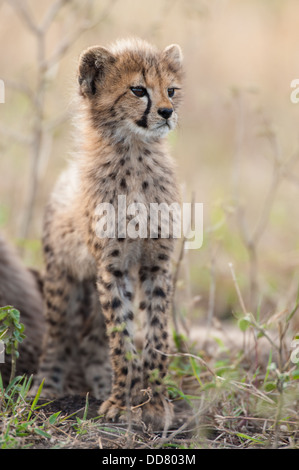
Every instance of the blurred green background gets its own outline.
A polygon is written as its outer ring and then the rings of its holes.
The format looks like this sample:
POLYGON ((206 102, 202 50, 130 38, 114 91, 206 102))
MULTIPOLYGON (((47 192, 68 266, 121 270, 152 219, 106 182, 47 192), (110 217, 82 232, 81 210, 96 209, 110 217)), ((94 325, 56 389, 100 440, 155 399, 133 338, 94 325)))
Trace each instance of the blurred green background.
POLYGON ((298 201, 299 197, 299 105, 291 102, 291 81, 299 76, 299 2, 295 0, 100 0, 42 0, 1 0, 0 5, 0 77, 5 82, 5 103, 0 106, 0 230, 19 247, 26 265, 42 266, 40 243, 43 209, 57 176, 65 166, 72 146, 72 97, 76 90, 76 67, 78 56, 85 47, 96 44, 105 45, 118 38, 138 35, 162 48, 172 43, 179 43, 183 49, 185 65, 185 97, 179 127, 169 138, 173 155, 177 162, 184 202, 189 202, 194 194, 195 201, 204 203, 204 244, 200 250, 186 251, 180 267, 177 294, 180 310, 188 314, 188 319, 206 322, 208 312, 220 318, 230 318, 240 308, 228 263, 232 264, 248 310, 255 310, 260 303, 264 316, 294 306, 298 287, 299 237, 298 201))

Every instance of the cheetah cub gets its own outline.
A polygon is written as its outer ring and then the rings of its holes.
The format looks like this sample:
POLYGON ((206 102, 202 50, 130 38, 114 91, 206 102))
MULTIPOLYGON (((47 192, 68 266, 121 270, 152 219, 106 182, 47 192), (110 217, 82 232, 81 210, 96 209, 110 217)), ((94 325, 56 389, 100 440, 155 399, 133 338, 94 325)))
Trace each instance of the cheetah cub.
POLYGON ((130 411, 157 430, 170 422, 171 409, 163 383, 167 370, 168 335, 167 320, 171 296, 171 257, 175 238, 170 224, 169 236, 162 236, 162 220, 154 234, 150 229, 150 203, 170 205, 174 202, 179 203, 179 193, 173 164, 164 141, 167 134, 177 124, 182 82, 182 54, 179 46, 173 44, 161 52, 143 40, 121 40, 108 48, 97 46, 88 48, 80 57, 78 70, 79 98, 79 112, 76 130, 79 135, 77 153, 58 183, 46 211, 43 242, 46 265, 45 292, 48 328, 45 343, 45 352, 38 375, 39 379, 45 377, 45 390, 56 395, 63 392, 65 376, 68 365, 69 344, 68 333, 75 320, 72 316, 72 303, 81 284, 89 281, 97 290, 99 302, 98 316, 102 318, 82 347, 86 379, 96 396, 106 399, 98 411, 108 419, 116 419, 130 411), (136 352, 133 327, 135 296, 138 287, 139 310, 145 314, 145 339, 142 355, 136 352), (132 207, 141 208, 138 221, 135 225, 136 236, 128 234, 127 228, 134 223, 132 207), (107 224, 113 226, 114 234, 103 236, 107 224), (113 212, 101 211, 106 203, 113 208, 113 212), (107 387, 111 391, 107 399, 107 387))

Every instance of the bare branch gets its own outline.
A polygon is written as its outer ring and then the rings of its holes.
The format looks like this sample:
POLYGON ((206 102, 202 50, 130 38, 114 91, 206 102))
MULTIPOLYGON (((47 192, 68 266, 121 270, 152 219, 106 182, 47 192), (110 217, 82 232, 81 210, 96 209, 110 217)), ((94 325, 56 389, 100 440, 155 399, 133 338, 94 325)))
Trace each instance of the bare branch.
POLYGON ((105 21, 111 10, 113 6, 118 0, 110 0, 107 6, 104 10, 99 17, 94 20, 87 19, 83 19, 81 23, 78 28, 74 32, 74 33, 63 39, 54 52, 52 56, 47 61, 45 65, 44 63, 45 68, 49 69, 65 55, 71 46, 73 46, 75 42, 79 39, 82 34, 92 29, 97 26, 102 22, 105 21))
MULTIPOLYGON (((177 285, 179 272, 180 271, 180 267, 184 257, 185 250, 185 246, 187 238, 183 235, 181 242, 180 250, 179 253, 178 258, 175 265, 175 268, 173 276, 173 292, 172 313, 173 321, 175 330, 178 335, 179 332, 178 322, 177 315, 177 310, 175 300, 175 293, 177 285)), ((192 212, 191 217, 191 219, 194 215, 195 196, 194 192, 192 192, 191 203, 192 212)), ((190 220, 190 230, 193 223, 193 220, 190 220)))
POLYGON ((210 280, 209 299, 208 306, 207 325, 207 337, 211 326, 214 314, 215 306, 215 298, 216 288, 215 275, 215 271, 216 247, 214 250, 212 249, 211 257, 210 276, 210 280))
POLYGON ((4 82, 6 87, 24 94, 31 100, 32 100, 34 95, 32 90, 27 84, 22 81, 23 82, 19 82, 3 77, 2 75, 2 78, 4 82))
POLYGON ((67 122, 67 119, 68 121, 70 115, 69 111, 65 111, 59 116, 54 118, 48 122, 44 124, 45 133, 51 132, 67 122))
POLYGON ((46 13, 46 14, 40 26, 40 30, 44 33, 47 31, 52 24, 56 17, 59 12, 64 5, 71 2, 71 0, 56 0, 50 7, 46 13))
POLYGON ((19 133, 0 126, 0 133, 30 146, 30 178, 25 203, 23 222, 21 229, 20 238, 26 238, 32 221, 39 184, 51 151, 53 140, 53 130, 67 119, 68 113, 64 113, 57 118, 45 122, 45 100, 49 78, 48 73, 50 68, 59 62, 65 54, 73 45, 76 40, 86 31, 93 28, 106 19, 112 8, 118 0, 110 0, 95 19, 93 13, 94 0, 86 0, 82 3, 78 0, 54 0, 50 2, 43 19, 39 22, 35 19, 30 9, 28 0, 6 0, 13 8, 29 32, 34 35, 36 47, 36 62, 37 66, 35 88, 33 89, 23 83, 18 83, 8 80, 5 83, 28 96, 31 102, 33 123, 30 137, 26 138, 19 133), (69 16, 73 20, 71 31, 68 36, 63 34, 59 39, 56 49, 48 60, 46 53, 46 44, 47 34, 60 12, 66 5, 70 5, 70 13, 75 12, 69 16), (78 6, 82 7, 82 14, 78 15, 76 10, 78 6))
POLYGON ((31 140, 29 137, 22 134, 17 131, 13 130, 13 129, 0 124, 0 133, 6 137, 7 137, 14 140, 23 145, 29 145, 31 144, 31 140))
POLYGON ((13 6, 17 13, 28 28, 33 34, 38 35, 40 34, 40 30, 36 23, 34 21, 29 11, 29 8, 27 3, 26 0, 9 0, 8 3, 12 6, 13 6))
POLYGON ((258 286, 258 245, 260 242, 269 222, 271 212, 279 186, 283 179, 285 170, 285 163, 282 159, 281 150, 278 144, 277 137, 267 122, 264 122, 265 130, 262 134, 269 140, 272 150, 273 163, 272 174, 270 184, 263 201, 261 201, 261 207, 258 220, 253 231, 250 234, 248 228, 246 221, 244 208, 240 202, 240 164, 242 153, 242 143, 244 138, 245 128, 244 105, 242 93, 238 89, 234 94, 237 114, 235 136, 235 150, 233 170, 233 196, 236 208, 236 219, 242 240, 248 252, 249 258, 250 299, 251 308, 255 309, 257 300, 258 286))
POLYGON ((265 230, 269 220, 270 215, 278 188, 279 184, 281 181, 281 172, 275 167, 273 171, 271 182, 266 196, 263 204, 259 220, 257 224, 254 232, 251 237, 251 244, 257 244, 261 238, 265 230))
POLYGON ((238 297, 244 316, 245 315, 247 314, 247 309, 246 309, 244 301, 238 284, 233 266, 233 264, 231 263, 229 263, 229 267, 232 275, 232 277, 235 287, 238 297))

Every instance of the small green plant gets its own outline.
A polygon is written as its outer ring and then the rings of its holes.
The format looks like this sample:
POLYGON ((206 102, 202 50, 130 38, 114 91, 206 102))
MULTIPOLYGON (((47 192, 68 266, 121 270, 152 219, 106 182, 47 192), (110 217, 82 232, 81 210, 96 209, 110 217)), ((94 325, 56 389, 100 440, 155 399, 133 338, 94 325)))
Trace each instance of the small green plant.
POLYGON ((18 356, 19 358, 18 347, 19 343, 21 343, 25 337, 24 332, 25 327, 20 321, 20 312, 12 306, 6 306, 4 307, 0 307, 0 339, 4 344, 6 353, 11 355, 11 367, 10 382, 12 382, 15 377, 16 369, 16 363, 18 356))
POLYGON ((76 419, 76 424, 73 425, 74 428, 77 434, 78 435, 82 435, 87 433, 88 431, 88 426, 89 422, 87 420, 87 416, 89 404, 89 394, 87 393, 86 397, 86 401, 84 409, 84 411, 82 419, 77 416, 76 419))
POLYGON ((33 436, 37 436, 49 439, 51 435, 48 430, 51 423, 49 417, 49 422, 40 422, 37 411, 41 407, 37 403, 43 387, 43 381, 41 384, 36 395, 33 400, 28 396, 32 381, 32 377, 16 376, 5 389, 0 375, 0 449, 14 448, 19 447, 30 447, 30 443, 22 445, 24 439, 33 436))

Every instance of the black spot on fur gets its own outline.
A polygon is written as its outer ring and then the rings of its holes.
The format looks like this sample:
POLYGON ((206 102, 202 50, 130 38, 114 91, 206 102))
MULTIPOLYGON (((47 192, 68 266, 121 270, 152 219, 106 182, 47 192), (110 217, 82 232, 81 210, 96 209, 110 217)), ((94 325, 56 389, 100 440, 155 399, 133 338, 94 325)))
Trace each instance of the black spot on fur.
POLYGON ((169 256, 165 254, 162 253, 158 255, 158 259, 160 260, 164 260, 165 261, 169 260, 169 256))
POLYGON ((126 315, 127 319, 132 321, 134 319, 134 315, 132 311, 129 311, 126 315))
POLYGON ((120 186, 122 189, 126 189, 127 187, 127 186, 126 182, 124 178, 122 178, 120 182, 120 186))
POLYGON ((140 383, 140 377, 136 377, 132 379, 130 387, 132 389, 139 381, 140 383))
POLYGON ((155 326, 160 325, 160 321, 158 317, 156 316, 154 316, 151 321, 151 326, 155 326))
POLYGON ((166 295, 163 289, 159 287, 156 287, 153 292, 153 295, 157 297, 160 297, 165 298, 166 296, 166 295))
POLYGON ((147 278, 148 277, 147 272, 144 268, 140 268, 139 273, 139 278, 140 282, 144 282, 147 278))
POLYGON ((159 271, 160 267, 158 266, 154 266, 151 268, 151 272, 155 272, 159 271))
POLYGON ((112 300, 111 307, 113 310, 121 306, 121 300, 118 298, 116 297, 112 300))
POLYGON ((124 296, 130 300, 132 300, 132 296, 133 297, 131 292, 128 291, 124 293, 124 296))
POLYGON ((117 250, 112 251, 110 255, 113 257, 115 257, 119 256, 120 252, 120 251, 116 249, 117 250))
POLYGON ((114 270, 113 273, 114 276, 118 278, 121 278, 123 276, 123 272, 119 270, 114 270))

